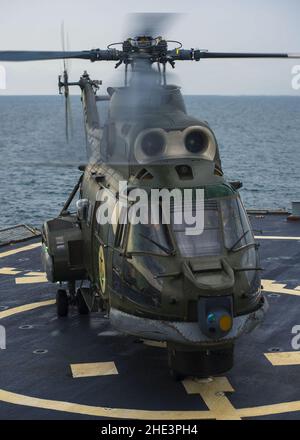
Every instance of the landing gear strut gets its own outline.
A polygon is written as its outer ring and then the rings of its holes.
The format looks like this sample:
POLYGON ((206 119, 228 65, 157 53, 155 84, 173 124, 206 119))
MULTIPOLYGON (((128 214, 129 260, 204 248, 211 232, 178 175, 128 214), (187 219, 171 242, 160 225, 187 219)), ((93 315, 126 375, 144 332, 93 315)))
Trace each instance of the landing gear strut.
POLYGON ((65 317, 68 315, 69 303, 69 299, 67 293, 67 291, 63 289, 59 289, 57 292, 56 297, 56 301, 57 313, 58 317, 65 317))
POLYGON ((83 296, 83 292, 82 292, 84 288, 78 288, 77 291, 76 297, 76 301, 77 307, 79 314, 84 315, 90 314, 89 313, 89 309, 83 296))

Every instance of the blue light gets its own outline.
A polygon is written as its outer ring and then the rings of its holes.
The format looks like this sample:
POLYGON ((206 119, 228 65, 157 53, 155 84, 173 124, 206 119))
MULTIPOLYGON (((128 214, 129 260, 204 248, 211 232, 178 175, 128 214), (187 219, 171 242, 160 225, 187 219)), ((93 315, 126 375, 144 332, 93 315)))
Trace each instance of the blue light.
POLYGON ((207 318, 208 323, 214 323, 216 321, 216 317, 214 313, 210 313, 207 318))

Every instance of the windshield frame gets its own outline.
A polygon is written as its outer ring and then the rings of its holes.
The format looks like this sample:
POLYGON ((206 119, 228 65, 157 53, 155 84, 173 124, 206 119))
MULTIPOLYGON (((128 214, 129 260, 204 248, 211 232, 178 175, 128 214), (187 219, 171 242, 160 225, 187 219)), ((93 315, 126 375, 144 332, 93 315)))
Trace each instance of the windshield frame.
POLYGON ((252 228, 249 217, 242 201, 239 193, 237 193, 228 197, 220 198, 218 202, 220 212, 220 216, 222 228, 223 238, 224 247, 228 254, 235 253, 239 252, 251 247, 256 246, 256 244, 252 228), (226 238, 227 238, 224 225, 224 213, 221 204, 221 202, 227 200, 236 200, 240 219, 243 230, 243 225, 242 218, 241 209, 243 209, 247 219, 249 227, 246 231, 244 229, 240 236, 232 246, 226 246, 226 238), (248 238, 249 232, 254 241, 248 242, 239 246, 239 242, 244 238, 248 238))

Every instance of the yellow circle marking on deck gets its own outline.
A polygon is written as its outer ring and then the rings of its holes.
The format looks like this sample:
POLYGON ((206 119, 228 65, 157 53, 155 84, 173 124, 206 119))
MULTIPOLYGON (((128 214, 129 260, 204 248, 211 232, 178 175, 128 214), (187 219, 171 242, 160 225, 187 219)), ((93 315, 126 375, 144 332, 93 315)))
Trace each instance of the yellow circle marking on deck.
POLYGON ((41 246, 41 243, 33 243, 33 244, 18 248, 10 250, 5 252, 1 252, 0 254, 0 258, 4 258, 18 253, 31 250, 41 246))
POLYGON ((13 308, 0 312, 0 319, 6 318, 17 314, 20 313, 28 311, 41 307, 55 304, 56 300, 48 300, 44 301, 34 303, 28 304, 27 304, 13 308))
POLYGON ((4 390, 0 390, 0 401, 8 403, 37 408, 79 414, 102 417, 122 419, 159 420, 184 420, 207 419, 212 419, 214 418, 213 414, 209 411, 155 411, 135 409, 111 408, 96 406, 85 405, 67 402, 36 398, 9 392, 4 390))
MULTIPOLYGON (((209 389, 204 389, 205 393, 202 398, 210 405, 210 409, 206 411, 188 411, 184 410, 180 411, 168 410, 149 410, 118 408, 111 408, 100 406, 93 406, 61 401, 47 399, 43 399, 15 393, 0 389, 0 401, 7 403, 41 409, 100 417, 126 419, 153 420, 198 420, 217 419, 221 418, 234 419, 245 417, 255 417, 300 411, 300 401, 287 402, 250 408, 236 409, 225 396, 220 395, 220 403, 223 408, 224 402, 223 396, 227 399, 226 402, 228 409, 225 414, 221 412, 219 405, 215 398, 211 395, 209 389)), ((0 313, 0 319, 6 318, 22 312, 33 310, 37 308, 54 304, 56 300, 49 300, 16 307, 0 313)), ((226 381, 227 385, 225 391, 233 391, 230 385, 226 381)), ((189 382, 185 381, 184 385, 186 390, 189 382)), ((191 389, 190 392, 194 394, 196 390, 191 389)), ((199 398, 203 391, 199 389, 199 398)), ((215 388, 211 389, 215 396, 215 388)), ((222 379, 227 381, 226 377, 222 379)))

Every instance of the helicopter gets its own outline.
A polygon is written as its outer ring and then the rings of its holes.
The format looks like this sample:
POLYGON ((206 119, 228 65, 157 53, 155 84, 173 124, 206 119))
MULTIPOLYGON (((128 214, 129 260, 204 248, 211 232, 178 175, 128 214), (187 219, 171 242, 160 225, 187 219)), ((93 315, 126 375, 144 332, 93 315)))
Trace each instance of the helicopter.
POLYGON ((255 329, 263 320, 268 308, 267 301, 262 292, 258 248, 248 216, 239 193, 242 183, 238 181, 227 181, 223 173, 217 138, 208 123, 188 115, 180 88, 167 82, 167 66, 175 67, 175 62, 211 59, 279 58, 300 58, 300 54, 276 53, 234 53, 210 52, 198 49, 184 49, 179 41, 169 41, 147 29, 135 36, 110 45, 105 49, 95 49, 84 51, 0 51, 0 61, 18 61, 83 59, 93 62, 115 61, 117 67, 124 66, 124 86, 108 87, 106 94, 100 95, 101 81, 91 79, 86 70, 77 82, 70 82, 66 67, 58 82, 59 92, 65 94, 67 111, 70 86, 80 87, 86 137, 88 162, 79 166, 81 175, 58 216, 45 222, 42 229, 42 259, 48 281, 60 284, 56 294, 57 315, 66 318, 70 305, 76 305, 79 313, 85 315, 91 312, 104 312, 118 331, 144 339, 166 343, 170 372, 176 380, 188 376, 204 377, 222 374, 233 367, 235 342, 242 335, 255 329), (140 190, 147 194, 142 207, 149 208, 151 191, 175 190, 182 195, 189 189, 192 195, 187 204, 190 214, 195 212, 199 206, 202 217, 201 234, 187 234, 186 220, 176 221, 182 209, 169 197, 169 222, 164 222, 165 211, 161 198, 150 205, 159 215, 156 223, 147 210, 145 222, 128 222, 129 213, 139 203, 133 194, 140 190), (108 104, 107 119, 101 122, 98 107, 105 100, 108 104), (194 195, 200 189, 203 199, 197 202, 194 195), (70 211, 70 206, 77 196, 76 211, 70 211), (168 49, 173 43, 177 47, 168 49))

